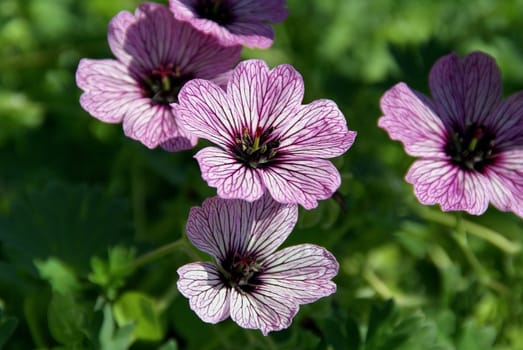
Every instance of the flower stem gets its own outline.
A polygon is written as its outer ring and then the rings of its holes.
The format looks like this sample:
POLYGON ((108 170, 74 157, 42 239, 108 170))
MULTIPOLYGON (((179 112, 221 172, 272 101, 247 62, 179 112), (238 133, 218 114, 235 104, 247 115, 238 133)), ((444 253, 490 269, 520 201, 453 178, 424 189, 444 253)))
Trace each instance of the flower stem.
POLYGON ((454 237, 464 254, 467 260, 479 278, 480 281, 488 287, 492 289, 497 291, 498 293, 506 295, 509 294, 509 290, 506 286, 494 279, 490 276, 487 270, 482 264, 470 248, 468 242, 468 236, 461 213, 456 219, 456 233, 457 233, 454 237))
POLYGON ((139 257, 131 263, 128 267, 129 270, 134 270, 162 257, 167 254, 175 251, 181 248, 184 248, 186 244, 185 239, 181 238, 177 240, 168 244, 162 246, 139 257))
MULTIPOLYGON (((494 245, 506 253, 513 255, 519 253, 521 250, 521 245, 518 243, 510 241, 499 233, 491 229, 464 219, 462 218, 460 223, 467 232, 494 245)), ((455 216, 439 212, 424 207, 416 210, 423 218, 452 228, 456 228, 458 224, 458 220, 455 216)))
POLYGON ((384 299, 389 299, 393 298, 399 305, 407 307, 414 307, 419 306, 425 303, 424 299, 416 296, 412 296, 406 295, 402 293, 393 291, 370 267, 366 267, 363 272, 363 277, 380 297, 384 299))

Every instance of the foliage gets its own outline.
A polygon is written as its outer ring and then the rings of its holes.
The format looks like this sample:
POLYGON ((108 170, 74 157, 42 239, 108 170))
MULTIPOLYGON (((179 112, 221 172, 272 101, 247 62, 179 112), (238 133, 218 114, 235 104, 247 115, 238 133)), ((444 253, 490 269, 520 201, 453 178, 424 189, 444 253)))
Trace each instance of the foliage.
POLYGON ((260 332, 243 330, 228 320, 213 326, 199 320, 176 290, 177 267, 198 259, 195 252, 185 248, 144 264, 132 265, 146 253, 181 238, 190 207, 215 194, 202 180, 192 151, 171 154, 160 150, 149 150, 124 136, 120 125, 104 125, 80 109, 74 75, 80 57, 112 57, 106 41, 107 22, 119 11, 135 9, 139 0, 1 0, 0 9, 0 347, 7 349, 51 348, 58 349, 355 349, 359 350, 398 349, 510 350, 523 348, 523 257, 519 245, 523 240, 523 223, 519 217, 491 209, 481 218, 440 212, 438 207, 424 209, 415 201, 411 187, 402 180, 412 159, 375 124, 380 115, 379 100, 384 91, 400 80, 426 93, 428 71, 437 58, 453 50, 463 55, 473 50, 483 50, 496 58, 504 78, 505 95, 523 89, 522 0, 478 0, 470 1, 362 0, 286 1, 291 14, 285 22, 277 25, 275 45, 268 50, 243 49, 243 58, 263 58, 271 65, 293 63, 305 79, 306 101, 322 98, 334 99, 347 117, 349 128, 359 133, 352 149, 334 162, 344 179, 335 199, 323 201, 315 211, 300 210, 299 223, 285 245, 313 242, 332 251, 340 263, 336 295, 302 307, 291 328, 263 337, 260 332), (499 246, 477 233, 477 226, 489 228, 505 240, 499 246))

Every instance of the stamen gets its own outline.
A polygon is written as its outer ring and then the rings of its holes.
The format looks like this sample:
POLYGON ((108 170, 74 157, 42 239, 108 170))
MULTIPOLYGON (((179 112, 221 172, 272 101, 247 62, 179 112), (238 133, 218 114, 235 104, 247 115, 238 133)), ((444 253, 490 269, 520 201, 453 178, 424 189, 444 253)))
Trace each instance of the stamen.
POLYGON ((153 104, 160 104, 169 105, 170 103, 177 102, 178 94, 183 85, 188 81, 192 79, 192 75, 188 74, 182 74, 180 67, 172 64, 165 65, 161 65, 152 71, 149 76, 145 77, 141 85, 142 95, 151 99, 153 104))
POLYGON ((486 165, 492 162, 492 156, 495 143, 495 136, 487 130, 483 125, 471 124, 465 128, 464 132, 455 132, 450 137, 445 147, 445 151, 451 158, 452 163, 466 170, 475 171, 482 171, 486 165))
POLYGON ((241 136, 235 136, 235 144, 231 147, 231 151, 238 160, 251 168, 258 168, 267 166, 270 163, 275 160, 280 142, 278 138, 272 137, 271 138, 274 128, 270 127, 265 130, 261 127, 257 127, 253 137, 251 135, 248 128, 243 128, 241 136))

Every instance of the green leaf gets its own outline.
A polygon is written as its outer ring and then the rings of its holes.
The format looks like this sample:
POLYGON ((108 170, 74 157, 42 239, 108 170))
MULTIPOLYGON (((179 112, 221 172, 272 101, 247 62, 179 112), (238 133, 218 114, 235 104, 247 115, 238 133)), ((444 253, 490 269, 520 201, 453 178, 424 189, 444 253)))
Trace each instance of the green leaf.
POLYGON ((88 279, 92 282, 100 286, 104 289, 105 293, 110 300, 113 300, 116 296, 117 291, 125 282, 125 278, 133 272, 127 268, 135 257, 135 250, 131 248, 126 248, 122 246, 117 246, 108 250, 108 260, 106 261, 98 257, 93 257, 91 260, 91 266, 92 272, 88 275, 88 279))
POLYGON ((432 350, 451 350, 448 346, 438 339, 438 328, 436 322, 427 318, 421 311, 417 311, 404 316, 397 311, 392 300, 389 300, 382 305, 375 305, 372 307, 366 339, 364 350, 388 350, 392 349, 405 350, 431 349, 432 350))
POLYGON ((378 331, 388 320, 392 315, 394 308, 394 301, 391 299, 386 301, 383 305, 378 305, 376 304, 372 305, 368 328, 366 336, 366 343, 369 343, 378 331))
POLYGON ((79 289, 80 285, 75 274, 71 269, 58 259, 52 257, 46 260, 35 260, 35 264, 42 278, 48 281, 52 287, 54 291, 65 295, 79 289))
POLYGON ((51 334, 56 341, 71 348, 80 347, 90 336, 88 329, 89 321, 89 313, 87 309, 76 301, 72 294, 66 294, 54 293, 49 305, 48 316, 48 325, 51 334))
POLYGON ((133 342, 133 331, 135 326, 133 323, 129 323, 119 328, 115 331, 115 326, 110 304, 108 303, 104 306, 103 313, 103 322, 99 334, 100 350, 125 350, 129 348, 133 342))
POLYGON ((129 237, 128 209, 125 201, 108 197, 98 188, 93 188, 85 186, 72 186, 54 183, 49 185, 42 190, 29 192, 26 196, 20 196, 13 201, 11 209, 6 219, 0 221, 0 239, 3 243, 3 248, 10 261, 30 271, 34 271, 33 261, 37 259, 44 260, 53 256, 72 268, 81 275, 88 273, 90 258, 95 255, 100 255, 110 246, 116 245, 129 237))
POLYGON ((492 327, 484 327, 480 326, 474 322, 467 322, 464 326, 460 337, 458 341, 456 349, 459 350, 487 350, 492 349, 492 346, 496 337, 496 329, 492 327))
POLYGON ((178 346, 176 342, 176 341, 171 339, 166 343, 159 347, 157 350, 178 350, 178 346))
POLYGON ((26 94, 0 90, 0 145, 5 140, 21 134, 28 129, 39 127, 43 120, 43 111, 42 106, 30 100, 26 94))
POLYGON ((135 324, 134 335, 137 339, 155 341, 162 339, 164 331, 158 314, 155 307, 154 302, 151 298, 144 294, 132 291, 124 294, 116 301, 113 308, 116 321, 120 325, 124 325, 134 321, 135 324))
POLYGON ((0 308, 0 349, 2 349, 7 342, 7 341, 11 336, 14 332, 17 326, 18 322, 17 318, 11 317, 4 317, 2 308, 0 308))

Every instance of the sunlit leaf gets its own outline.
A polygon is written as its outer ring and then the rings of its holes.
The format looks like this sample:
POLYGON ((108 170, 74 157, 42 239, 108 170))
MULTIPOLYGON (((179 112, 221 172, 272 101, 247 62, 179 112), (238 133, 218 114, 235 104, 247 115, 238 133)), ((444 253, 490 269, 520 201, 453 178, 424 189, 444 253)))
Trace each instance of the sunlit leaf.
POLYGON ((54 339, 60 343, 71 348, 76 348, 84 344, 89 335, 88 326, 90 311, 84 306, 78 303, 72 294, 66 294, 54 293, 49 305, 48 318, 49 329, 54 339))
POLYGON ((36 260, 35 263, 41 277, 49 282, 54 291, 66 295, 79 289, 80 285, 78 280, 74 272, 59 260, 51 256, 48 260, 36 260))
POLYGON ((99 334, 100 350, 127 350, 133 342, 133 331, 135 326, 134 323, 129 323, 116 329, 110 304, 106 304, 103 309, 103 322, 99 334))
POLYGON ((92 282, 102 287, 110 300, 114 299, 118 289, 124 285, 124 281, 127 276, 133 272, 128 267, 133 260, 135 255, 134 249, 129 249, 122 246, 117 246, 108 250, 108 261, 96 256, 91 259, 91 266, 92 272, 88 274, 88 279, 92 282))
POLYGON ((136 338, 137 339, 153 341, 162 339, 164 333, 162 324, 154 304, 154 300, 142 293, 130 291, 122 295, 115 303, 113 307, 115 320, 121 326, 132 322, 135 326, 133 333, 136 338))

